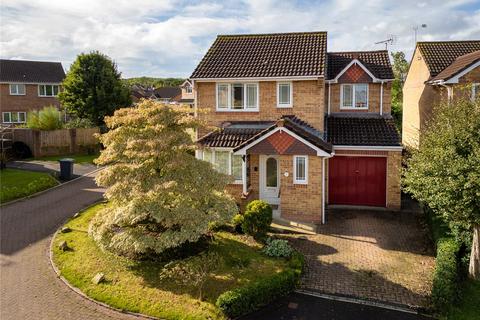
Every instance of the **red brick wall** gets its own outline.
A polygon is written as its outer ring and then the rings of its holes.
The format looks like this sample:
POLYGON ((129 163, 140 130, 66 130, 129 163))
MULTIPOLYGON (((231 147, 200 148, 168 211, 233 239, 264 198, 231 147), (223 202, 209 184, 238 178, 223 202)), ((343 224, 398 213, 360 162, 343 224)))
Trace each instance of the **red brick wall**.
POLYGON ((38 97, 38 85, 32 84, 26 84, 25 87, 26 95, 10 95, 9 88, 9 84, 0 84, 0 112, 19 111, 23 111, 27 112, 33 110, 39 110, 45 106, 52 105, 59 107, 60 103, 56 97, 38 97))

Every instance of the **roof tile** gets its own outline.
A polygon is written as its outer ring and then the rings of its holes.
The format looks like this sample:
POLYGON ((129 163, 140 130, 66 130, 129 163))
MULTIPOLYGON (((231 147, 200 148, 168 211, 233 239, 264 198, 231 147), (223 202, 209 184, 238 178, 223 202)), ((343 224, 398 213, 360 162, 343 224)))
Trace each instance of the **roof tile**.
POLYGON ((393 79, 394 77, 388 53, 385 49, 378 51, 363 51, 341 52, 329 52, 327 55, 328 79, 334 79, 352 60, 357 59, 376 77, 380 79, 393 79))
POLYGON ((0 82, 12 82, 35 83, 61 83, 65 77, 65 73, 60 62, 47 62, 35 61, 13 60, 0 59, 0 82))

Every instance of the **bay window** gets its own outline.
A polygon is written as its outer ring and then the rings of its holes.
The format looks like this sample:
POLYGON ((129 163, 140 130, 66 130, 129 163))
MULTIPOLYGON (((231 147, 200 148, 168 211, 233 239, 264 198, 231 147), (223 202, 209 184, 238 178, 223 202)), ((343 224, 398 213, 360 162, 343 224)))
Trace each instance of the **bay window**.
POLYGON ((294 156, 294 183, 297 184, 307 184, 308 182, 308 157, 306 156, 294 156))
POLYGON ((340 99, 341 103, 340 108, 343 109, 368 109, 368 84, 342 84, 341 87, 340 99))
POLYGON ((225 174, 233 176, 235 184, 241 184, 243 180, 242 175, 242 170, 243 160, 241 155, 235 155, 229 150, 202 149, 199 153, 199 158, 212 164, 215 170, 225 174))
POLYGON ((217 83, 216 90, 216 101, 217 111, 258 111, 258 83, 217 83))

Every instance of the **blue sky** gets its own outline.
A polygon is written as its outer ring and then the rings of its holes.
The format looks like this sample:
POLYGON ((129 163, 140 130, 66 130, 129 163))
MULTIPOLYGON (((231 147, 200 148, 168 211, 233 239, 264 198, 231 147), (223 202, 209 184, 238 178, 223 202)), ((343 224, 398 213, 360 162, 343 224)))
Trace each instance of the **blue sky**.
POLYGON ((227 1, 121 0, 88 0, 82 1, 66 0, 2 0, 0 12, 0 57, 5 58, 56 61, 61 61, 67 70, 78 53, 99 50, 115 60, 123 76, 188 77, 218 34, 289 32, 294 31, 328 31, 328 51, 381 49, 385 46, 374 44, 395 34, 397 42, 388 49, 395 51, 405 51, 409 58, 414 47, 414 26, 426 24, 428 28, 419 28, 418 39, 422 41, 480 39, 480 0, 424 1, 399 0, 277 1, 227 1))

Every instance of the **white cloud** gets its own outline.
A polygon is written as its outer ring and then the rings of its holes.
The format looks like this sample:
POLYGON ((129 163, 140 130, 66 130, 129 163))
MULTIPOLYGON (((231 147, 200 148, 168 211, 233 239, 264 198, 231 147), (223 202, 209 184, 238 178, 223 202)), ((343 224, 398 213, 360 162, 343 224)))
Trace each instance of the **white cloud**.
POLYGON ((67 69, 78 53, 99 50, 113 58, 125 76, 188 76, 218 34, 325 30, 329 32, 329 50, 358 50, 383 48, 373 43, 387 38, 393 33, 399 40, 391 49, 411 52, 414 44, 413 26, 425 23, 429 26, 419 30, 419 40, 443 40, 480 38, 480 5, 473 0, 458 0, 443 2, 428 0, 420 2, 409 0, 399 1, 363 0, 361 6, 357 0, 321 1, 256 1, 252 0, 216 2, 208 1, 166 1, 152 0, 130 1, 98 1, 94 0, 80 1, 40 0, 35 2, 23 0, 8 0, 1 3, 0 22, 0 55, 5 58, 15 58, 62 61, 67 69))

